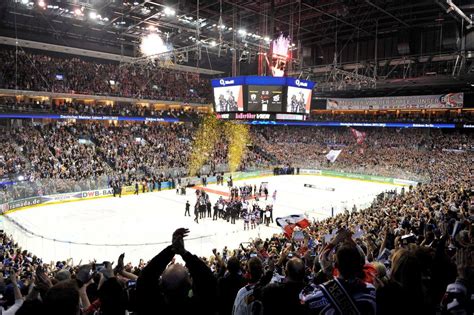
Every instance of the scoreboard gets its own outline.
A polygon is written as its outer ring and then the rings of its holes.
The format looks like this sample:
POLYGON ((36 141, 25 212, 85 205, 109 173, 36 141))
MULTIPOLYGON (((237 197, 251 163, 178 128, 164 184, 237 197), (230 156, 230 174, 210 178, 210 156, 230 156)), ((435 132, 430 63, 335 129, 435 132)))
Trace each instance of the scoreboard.
POLYGON ((291 78, 268 77, 262 76, 245 76, 216 79, 212 80, 212 85, 214 93, 214 108, 216 113, 230 113, 234 115, 223 115, 223 117, 246 117, 242 114, 250 114, 269 113, 271 117, 276 117, 277 113, 286 114, 296 114, 300 116, 309 114, 312 94, 312 90, 315 86, 315 82, 291 78))
POLYGON ((247 111, 254 112, 281 112, 282 107, 283 91, 282 86, 270 86, 248 85, 247 107, 247 111))

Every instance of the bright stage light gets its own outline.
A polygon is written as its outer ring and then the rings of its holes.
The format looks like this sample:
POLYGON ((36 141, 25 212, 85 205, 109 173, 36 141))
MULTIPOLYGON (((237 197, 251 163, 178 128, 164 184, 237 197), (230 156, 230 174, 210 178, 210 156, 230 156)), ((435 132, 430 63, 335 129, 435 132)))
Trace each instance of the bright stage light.
POLYGON ((165 7, 164 12, 167 16, 173 16, 177 13, 176 12, 174 9, 167 7, 165 7))
POLYGON ((21 3, 25 5, 27 5, 29 2, 29 0, 21 0, 21 3))
POLYGON ((23 181, 25 179, 24 176, 20 175, 20 177, 19 175, 17 179, 20 181, 23 181))
POLYGON ((270 38, 267 36, 265 36, 264 39, 265 40, 263 41, 270 42, 270 38))
POLYGON ((216 40, 215 42, 214 40, 210 42, 211 47, 215 47, 217 45, 216 40))
POLYGON ((243 36, 247 35, 247 34, 246 30, 242 29, 240 29, 239 28, 238 33, 243 36))
POLYGON ((38 6, 42 7, 43 9, 46 5, 45 2, 43 0, 39 0, 38 2, 38 6))
POLYGON ((140 49, 143 55, 146 56, 151 56, 156 55, 167 52, 171 50, 170 48, 157 33, 153 33, 143 37, 141 40, 140 49))
POLYGON ((82 16, 83 14, 82 10, 78 8, 77 7, 74 11, 74 14, 77 16, 82 16))
POLYGON ((91 11, 89 14, 89 18, 94 20, 97 19, 97 15, 96 12, 91 11))

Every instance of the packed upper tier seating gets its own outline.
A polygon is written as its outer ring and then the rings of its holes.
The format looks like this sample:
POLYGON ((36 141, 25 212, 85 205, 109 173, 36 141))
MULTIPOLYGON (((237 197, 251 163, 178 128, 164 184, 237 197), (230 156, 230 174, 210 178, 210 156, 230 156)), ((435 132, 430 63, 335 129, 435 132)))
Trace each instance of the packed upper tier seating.
POLYGON ((63 93, 83 94, 116 96, 132 98, 174 101, 188 103, 206 103, 210 101, 211 91, 208 78, 199 77, 199 75, 160 68, 151 64, 146 66, 140 66, 132 64, 122 64, 110 61, 96 60, 68 55, 47 55, 43 53, 20 50, 16 51, 5 47, 0 50, 0 88, 63 93))

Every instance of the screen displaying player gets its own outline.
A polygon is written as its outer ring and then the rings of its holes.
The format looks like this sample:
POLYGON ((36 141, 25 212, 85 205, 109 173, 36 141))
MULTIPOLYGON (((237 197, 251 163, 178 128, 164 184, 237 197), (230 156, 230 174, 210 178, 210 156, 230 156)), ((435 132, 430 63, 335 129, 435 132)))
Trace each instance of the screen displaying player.
POLYGON ((282 108, 282 104, 283 90, 281 86, 268 86, 248 85, 248 106, 247 110, 251 112, 280 112, 282 108))
POLYGON ((217 112, 232 112, 243 111, 243 98, 242 85, 237 85, 239 86, 214 87, 215 111, 217 112))
POLYGON ((309 114, 310 110, 312 90, 310 89, 306 89, 290 86, 288 87, 287 104, 287 112, 309 114))

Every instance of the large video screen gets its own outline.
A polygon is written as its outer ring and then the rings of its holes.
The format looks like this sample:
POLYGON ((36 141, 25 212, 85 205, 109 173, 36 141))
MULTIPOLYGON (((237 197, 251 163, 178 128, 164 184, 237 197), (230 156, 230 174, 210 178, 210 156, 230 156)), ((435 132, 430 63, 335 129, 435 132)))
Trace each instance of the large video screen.
POLYGON ((289 85, 287 96, 287 112, 292 113, 298 113, 309 114, 310 110, 312 90, 310 89, 306 89, 290 86, 289 85))
POLYGON ((248 104, 247 111, 252 112, 282 112, 283 87, 281 86, 248 85, 248 98, 247 102, 248 104))
POLYGON ((243 111, 243 86, 239 85, 234 86, 214 87, 215 112, 232 112, 243 111))

